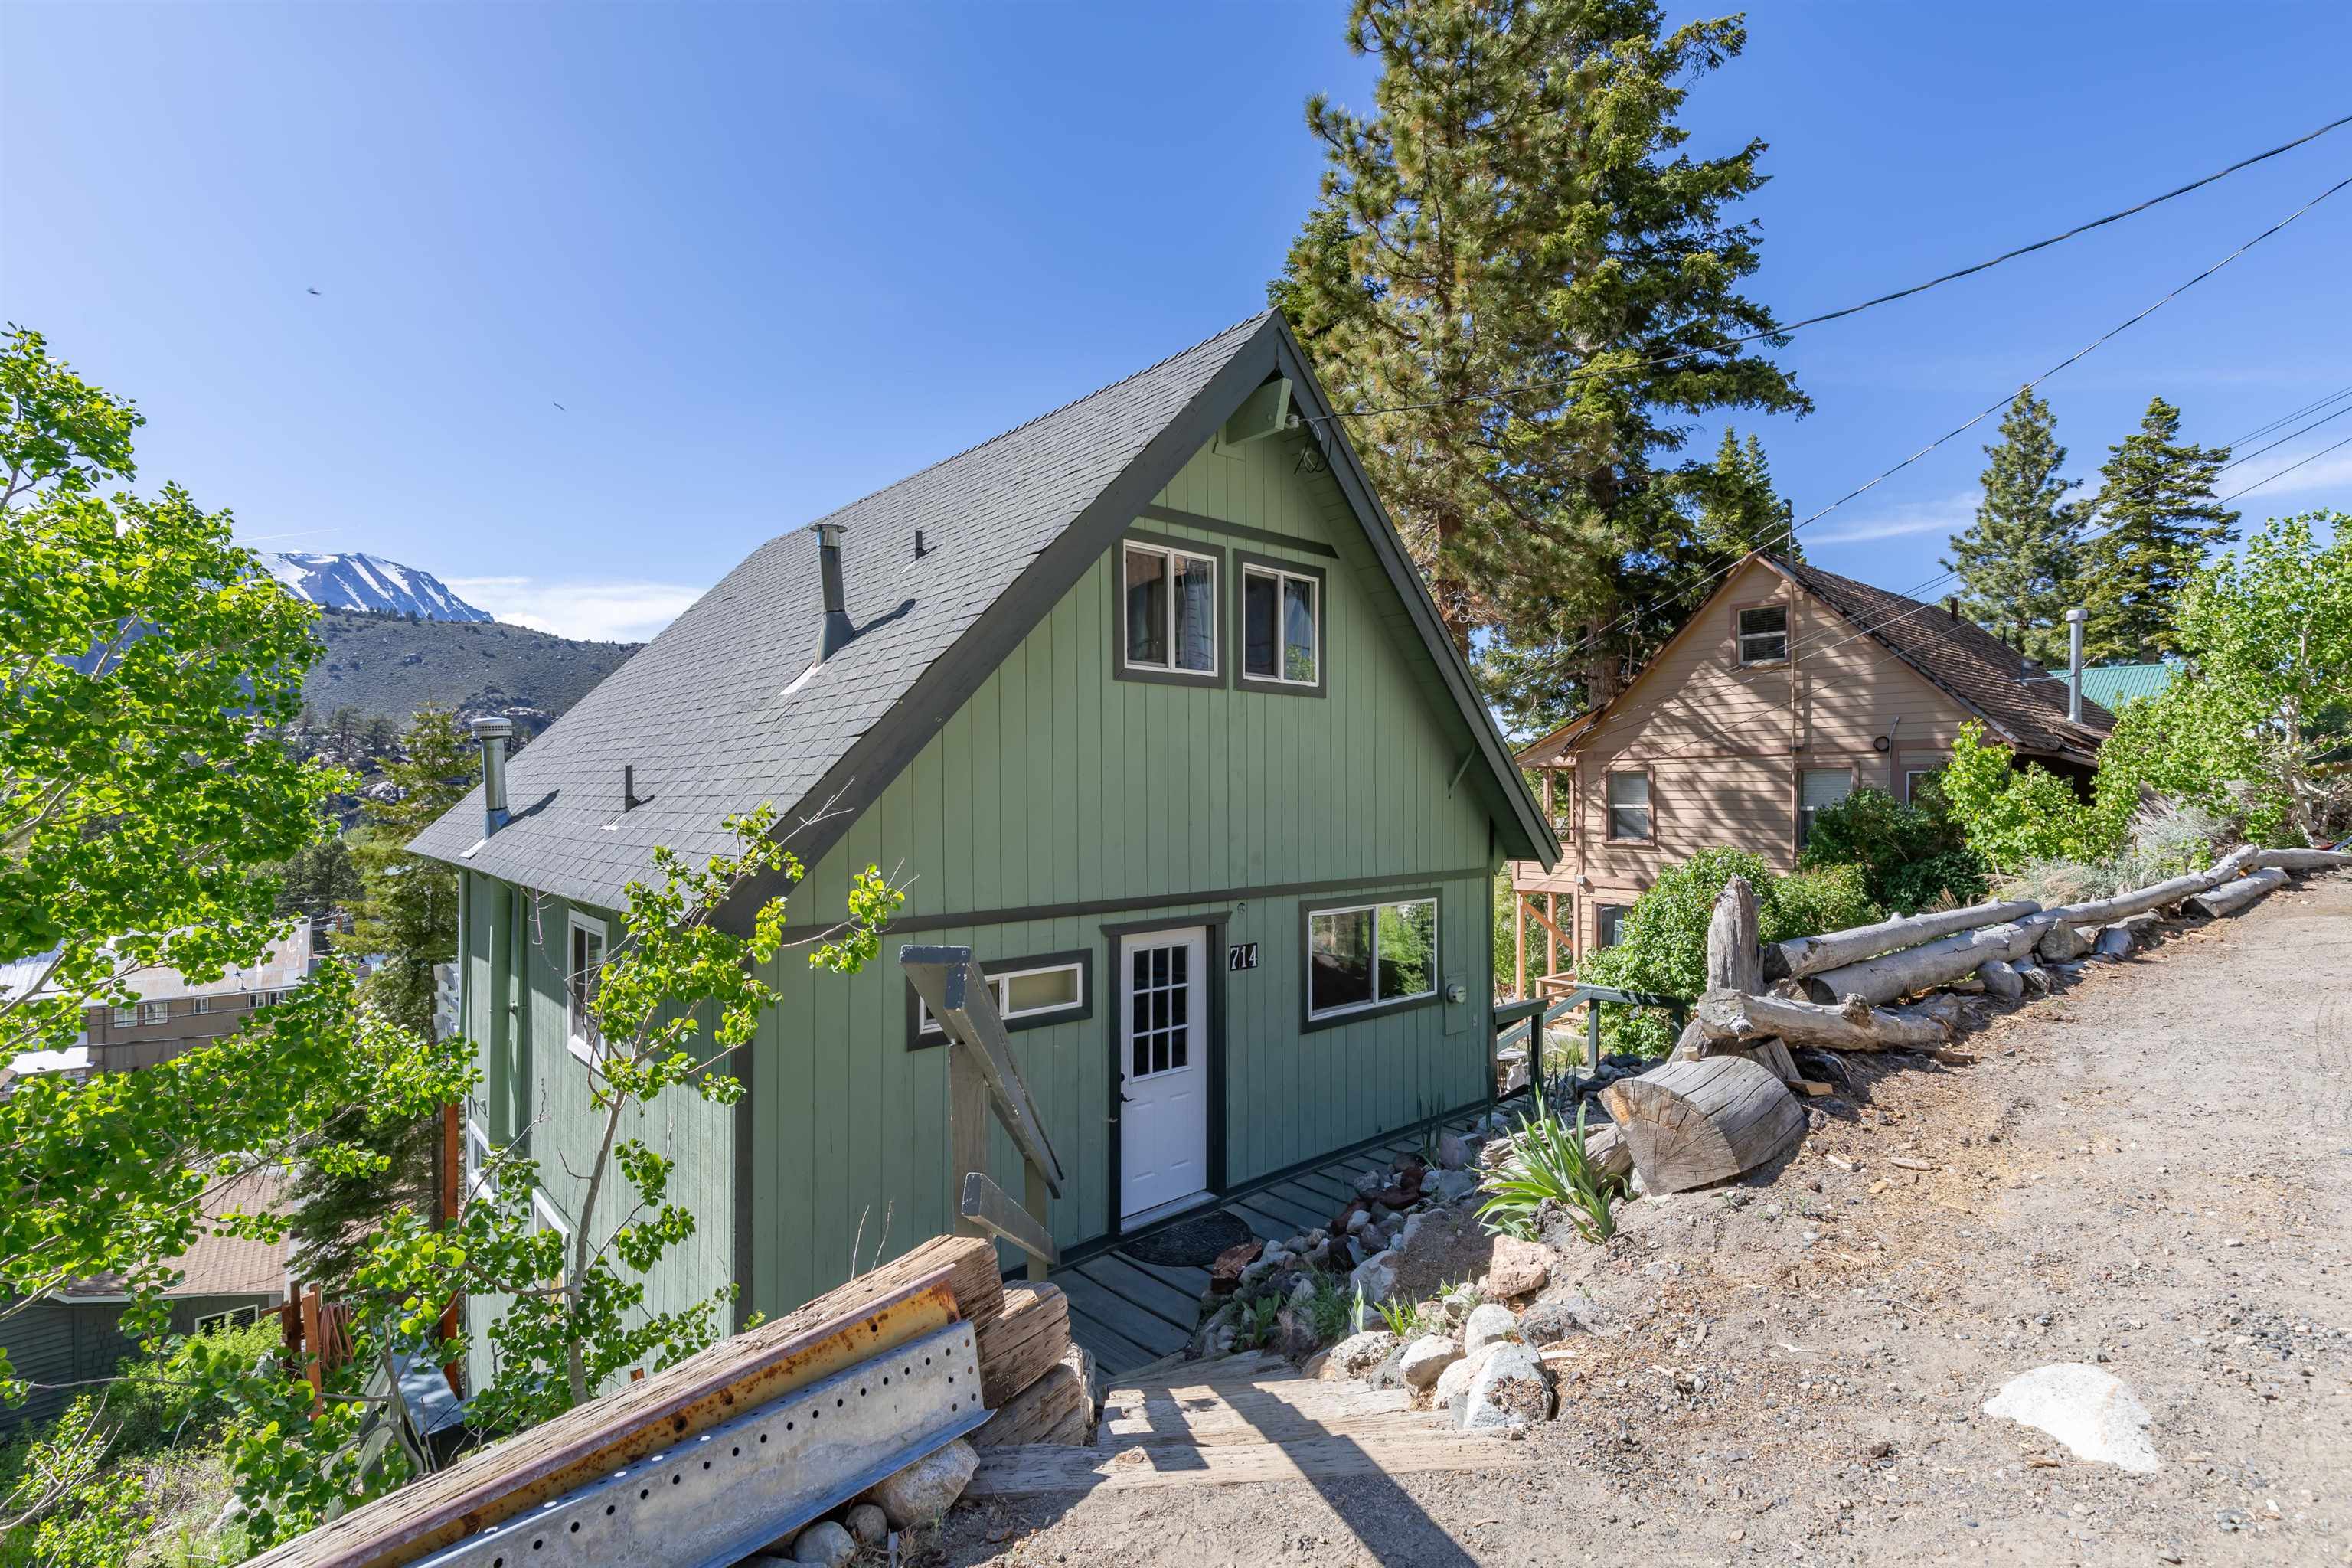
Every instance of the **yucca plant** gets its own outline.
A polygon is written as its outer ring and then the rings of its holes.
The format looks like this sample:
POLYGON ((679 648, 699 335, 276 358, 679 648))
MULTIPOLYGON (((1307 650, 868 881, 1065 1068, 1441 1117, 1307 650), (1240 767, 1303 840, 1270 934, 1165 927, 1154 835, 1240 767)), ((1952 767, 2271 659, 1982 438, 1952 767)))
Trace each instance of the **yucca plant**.
POLYGON ((1586 1153, 1585 1107, 1580 1102, 1574 1129, 1568 1128, 1551 1111, 1539 1083, 1534 1086, 1535 1116, 1522 1115, 1514 1142, 1515 1155, 1484 1185, 1490 1197, 1480 1208, 1479 1216, 1492 1230, 1523 1239, 1536 1239, 1536 1215, 1547 1199, 1567 1207, 1581 1237, 1598 1245, 1616 1233, 1612 1206, 1625 1188, 1621 1178, 1599 1170, 1586 1153))

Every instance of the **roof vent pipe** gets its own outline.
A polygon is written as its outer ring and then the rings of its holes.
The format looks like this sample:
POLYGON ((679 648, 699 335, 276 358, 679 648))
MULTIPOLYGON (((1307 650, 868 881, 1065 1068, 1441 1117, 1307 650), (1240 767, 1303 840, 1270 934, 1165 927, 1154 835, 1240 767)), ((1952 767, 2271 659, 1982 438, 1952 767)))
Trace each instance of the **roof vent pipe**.
POLYGON ((2083 719, 2083 668, 2084 625, 2087 616, 2083 606, 2067 609, 2063 617, 2068 626, 2069 649, 2069 682, 2068 718, 2078 722, 2083 719))
POLYGON ((506 743, 515 729, 510 719, 502 715, 489 715, 475 719, 469 728, 481 745, 486 837, 495 834, 509 821, 506 784, 506 743))
POLYGON ((1958 596, 1948 596, 1946 606, 1949 619, 1955 622, 1959 621, 1958 602, 1958 596))
POLYGON ((817 536, 824 610, 814 662, 821 665, 854 637, 856 631, 846 613, 841 558, 840 540, 844 530, 840 524, 820 523, 814 526, 817 536))

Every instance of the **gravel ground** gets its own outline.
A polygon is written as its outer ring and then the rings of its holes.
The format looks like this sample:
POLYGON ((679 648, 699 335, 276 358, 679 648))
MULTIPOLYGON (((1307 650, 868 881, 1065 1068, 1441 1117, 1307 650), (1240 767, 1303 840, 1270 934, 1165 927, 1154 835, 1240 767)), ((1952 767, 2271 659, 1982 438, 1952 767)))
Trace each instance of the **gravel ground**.
POLYGON ((2237 919, 2171 932, 2162 945, 1993 1019, 1960 1043, 1974 1061, 1938 1066, 1916 1057, 1847 1058, 1853 1081, 1794 1156, 1732 1188, 1628 1204, 1617 1239, 1576 1254, 1604 1323, 1579 1339, 1559 1418, 1528 1437, 1528 1469, 1035 1499, 959 1510, 929 1557, 954 1564, 1726 1563, 2352 1563, 2352 879, 2338 875, 2282 891, 2237 919), (2165 1468, 2146 1477, 2074 1458, 2053 1438, 1980 1412, 2004 1382, 2040 1364, 2098 1361, 2138 1393, 2165 1468))

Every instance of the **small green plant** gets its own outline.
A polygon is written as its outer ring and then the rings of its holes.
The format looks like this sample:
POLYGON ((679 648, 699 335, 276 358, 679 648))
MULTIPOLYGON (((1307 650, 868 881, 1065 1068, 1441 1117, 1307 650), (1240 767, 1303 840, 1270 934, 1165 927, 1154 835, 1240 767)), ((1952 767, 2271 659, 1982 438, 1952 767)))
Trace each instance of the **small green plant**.
POLYGON ((1411 1340, 1429 1331, 1429 1325, 1419 1302, 1384 1300, 1374 1305, 1377 1314, 1389 1331, 1402 1339, 1411 1340))
POLYGON ((1351 1301, 1349 1297, 1332 1278, 1318 1272, 1316 1276, 1313 1293, 1307 1306, 1309 1321, 1319 1342, 1332 1342, 1349 1332, 1351 1319, 1351 1301))
POLYGON ((1239 1305, 1234 1339, 1235 1349, 1255 1349, 1264 1346, 1271 1337, 1276 1316, 1282 1304, 1280 1298, 1269 1293, 1239 1305))
POLYGON ((1597 1245, 1616 1233, 1612 1206, 1624 1189, 1622 1179, 1601 1171, 1587 1155, 1585 1107, 1580 1103, 1576 1123, 1570 1130, 1552 1113, 1538 1084, 1535 1089, 1536 1116, 1522 1115, 1515 1142, 1516 1157, 1486 1184, 1486 1190, 1493 1194, 1479 1209, 1479 1216, 1494 1231, 1523 1239, 1536 1239, 1536 1216, 1545 1202, 1555 1201, 1568 1209, 1581 1237, 1597 1245))

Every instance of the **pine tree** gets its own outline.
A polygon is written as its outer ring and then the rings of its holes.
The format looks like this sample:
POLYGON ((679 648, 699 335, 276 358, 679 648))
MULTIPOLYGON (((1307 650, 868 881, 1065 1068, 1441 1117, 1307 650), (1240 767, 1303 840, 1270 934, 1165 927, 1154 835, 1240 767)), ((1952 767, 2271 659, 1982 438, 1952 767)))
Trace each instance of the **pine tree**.
POLYGON ((1964 609, 1978 624, 2015 630, 2026 655, 2055 668, 2069 657, 2063 615, 2079 600, 2084 508, 2066 497, 2081 482, 2060 477, 2068 454, 2054 438, 2054 419, 2046 402, 2021 387, 2000 426, 2000 441, 1982 448, 1990 461, 1981 478, 1982 496, 1970 528, 1949 538, 1951 555, 1940 563, 1959 576, 1964 609))
MULTIPOLYGON (((1686 501, 1708 465, 1682 456, 1690 416, 1722 408, 1809 409, 1788 374, 1731 340, 1772 327, 1769 312, 1737 291, 1759 263, 1757 233, 1727 212, 1760 184, 1759 142, 1710 160, 1680 153, 1688 133, 1674 122, 1692 80, 1738 54, 1746 34, 1736 17, 1694 22, 1667 33, 1652 0, 1356 0, 1349 43, 1383 62, 1369 116, 1311 99, 1307 118, 1327 157, 1321 195, 1268 295, 1301 332, 1458 646, 1475 651, 1493 693, 1521 720, 1607 695, 1623 661, 1664 628, 1612 621, 1683 571, 1693 543, 1686 501)), ((1659 620, 1672 625, 1688 607, 1664 605, 1659 620)))
POLYGON ((1752 433, 1743 441, 1727 426, 1711 468, 1696 477, 1693 486, 1696 507, 1696 552, 1704 559, 1703 578, 1759 549, 1790 559, 1803 559, 1802 543, 1791 531, 1792 510, 1775 491, 1761 441, 1752 433))
MULTIPOLYGON (((336 948, 378 960, 362 993, 362 1002, 414 1035, 432 1039, 436 999, 436 964, 455 960, 457 898, 454 873, 406 852, 409 841, 462 797, 471 782, 472 757, 467 737, 449 710, 430 706, 418 710, 404 741, 404 755, 384 770, 400 798, 364 803, 365 824, 349 837, 363 889, 351 935, 333 939, 336 948)), ((304 1279, 335 1286, 346 1279, 374 1225, 402 1205, 429 1215, 433 1213, 438 1122, 427 1117, 352 1129, 350 1137, 384 1163, 380 1172, 363 1176, 339 1175, 313 1167, 299 1173, 290 1194, 299 1208, 291 1228, 299 1248, 295 1266, 304 1279)))
POLYGON ((2144 662, 2162 658, 2178 647, 2173 623, 2180 595, 2211 550, 2235 541, 2237 514, 2218 501, 2213 486, 2230 449, 2179 443, 2179 409, 2153 397, 2139 430, 2112 448, 2093 508, 2101 531, 2087 543, 2083 591, 2088 619, 2085 628, 2086 660, 2144 662))

